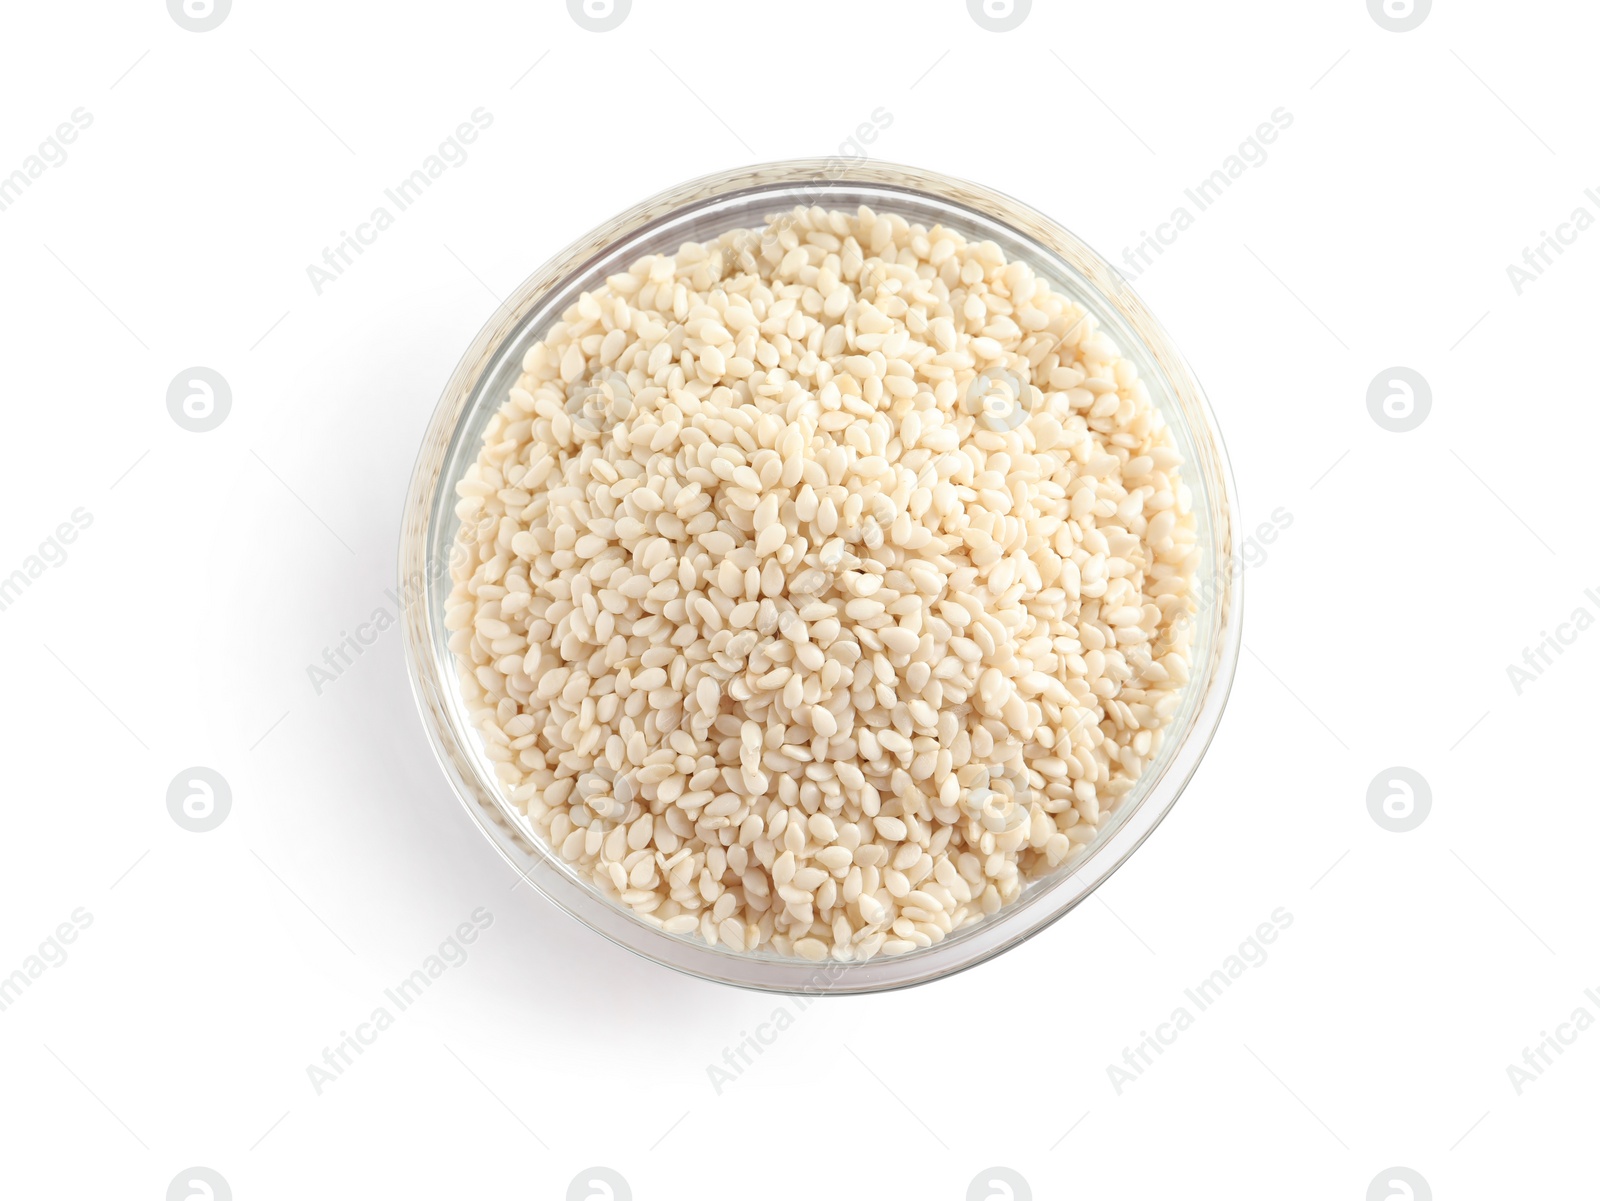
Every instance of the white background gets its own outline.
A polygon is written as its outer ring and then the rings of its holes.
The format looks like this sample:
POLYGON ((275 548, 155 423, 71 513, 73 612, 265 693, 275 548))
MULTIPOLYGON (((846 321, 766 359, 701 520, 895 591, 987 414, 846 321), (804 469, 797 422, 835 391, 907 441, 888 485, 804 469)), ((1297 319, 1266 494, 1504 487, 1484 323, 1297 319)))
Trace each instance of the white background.
POLYGON ((10 5, 0 41, 0 176, 18 168, 80 106, 94 122, 0 217, 4 394, 0 577, 17 569, 79 507, 93 523, 1 616, 7 835, 0 842, 0 976, 16 969, 79 907, 93 923, 0 1017, 0 1124, 7 1197, 162 1198, 181 1168, 210 1166, 239 1198, 560 1197, 591 1164, 621 1172, 634 1197, 962 1197, 981 1168, 1010 1167, 1041 1197, 1363 1198, 1383 1168, 1410 1166, 1439 1198, 1589 1195, 1600 1031, 1587 1031, 1518 1096, 1506 1069, 1600 988, 1593 924, 1597 792, 1588 769, 1600 633, 1586 632, 1518 696, 1505 669, 1580 606, 1600 615, 1594 520, 1596 230, 1517 294, 1505 269, 1600 186, 1592 129, 1594 12, 1577 4, 1440 3, 1414 32, 1385 32, 1360 2, 1038 4, 1015 32, 981 30, 958 0, 635 3, 618 30, 587 32, 554 0, 442 6, 242 0, 213 32, 185 32, 158 1, 10 5), (684 978, 609 946, 515 881, 457 804, 426 747, 393 630, 318 697, 305 667, 388 600, 405 485, 424 426, 459 355, 501 298, 545 259, 613 212, 690 177, 755 161, 833 153, 877 107, 894 117, 871 153, 987 183, 1043 210, 1116 260, 1281 106, 1293 125, 1136 283, 1205 382, 1233 456, 1247 528, 1283 508, 1293 522, 1245 577, 1247 647, 1218 740, 1170 819, 1096 897, 1030 943, 977 970, 908 992, 814 1004, 720 1096, 706 1069, 785 1001, 684 978), (481 105, 494 124, 342 277, 316 294, 305 270, 481 105), (494 922, 450 971, 319 1096, 306 1071, 480 905, 494 922), (1255 966, 1119 1096, 1106 1071, 1280 906, 1294 922, 1255 966), (195 835, 167 816, 168 782, 198 764, 227 778, 233 809, 218 830, 195 835), (167 415, 168 382, 198 364, 227 378, 233 407, 220 429, 191 434, 167 415), (1367 814, 1368 783, 1395 764, 1426 777, 1433 809, 1416 831, 1391 834, 1367 814), (1367 414, 1368 383, 1396 364, 1427 378, 1433 409, 1419 429, 1392 434, 1367 414))

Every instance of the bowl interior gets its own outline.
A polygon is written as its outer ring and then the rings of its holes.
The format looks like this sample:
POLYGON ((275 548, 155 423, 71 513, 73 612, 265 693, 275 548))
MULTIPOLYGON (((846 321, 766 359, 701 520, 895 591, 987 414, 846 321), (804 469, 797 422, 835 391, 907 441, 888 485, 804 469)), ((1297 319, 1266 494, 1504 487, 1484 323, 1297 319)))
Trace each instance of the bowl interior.
POLYGON ((907 169, 852 168, 826 179, 819 163, 780 166, 693 184, 623 215, 547 266, 499 311, 459 369, 431 430, 436 453, 419 466, 405 551, 416 614, 408 639, 420 700, 435 720, 435 744, 459 788, 473 791, 486 831, 509 859, 565 908, 618 942, 673 966, 723 981, 788 991, 861 991, 913 983, 970 965, 1032 934, 1083 898, 1139 843, 1175 800, 1215 727, 1237 655, 1237 583, 1232 568, 1231 485, 1219 440, 1194 378, 1122 278, 1063 230, 1010 200, 978 188, 907 169), (671 253, 685 242, 709 240, 731 229, 757 227, 798 204, 852 210, 863 204, 927 226, 941 224, 971 239, 992 239, 1010 259, 1026 260, 1053 288, 1085 305, 1127 358, 1136 364, 1185 461, 1184 482, 1192 496, 1202 556, 1189 685, 1158 752, 1088 846, 1054 873, 1028 884, 1015 903, 930 947, 861 964, 811 964, 766 953, 735 953, 654 929, 605 897, 544 845, 501 790, 460 692, 443 618, 452 583, 446 566, 457 531, 454 485, 478 455, 484 428, 520 375, 522 356, 579 296, 649 253, 671 253), (1128 830, 1138 814, 1142 831, 1128 830))

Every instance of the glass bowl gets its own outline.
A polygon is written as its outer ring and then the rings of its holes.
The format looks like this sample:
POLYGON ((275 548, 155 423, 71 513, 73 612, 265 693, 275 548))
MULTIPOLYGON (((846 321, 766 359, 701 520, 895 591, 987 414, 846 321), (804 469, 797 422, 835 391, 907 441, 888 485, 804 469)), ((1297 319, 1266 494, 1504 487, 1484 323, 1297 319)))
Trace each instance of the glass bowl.
POLYGON ((918 984, 971 967, 1038 933, 1089 896, 1153 831, 1188 783, 1218 727, 1242 646, 1235 491, 1220 434, 1197 381, 1163 330, 1118 272, 1061 226, 1026 206, 981 186, 907 166, 817 159, 759 165, 690 181, 644 201, 605 223, 541 267, 494 313, 459 363, 433 415, 418 457, 403 514, 400 556, 404 635, 410 678, 432 747, 464 807, 511 866, 558 907, 610 940, 666 966, 722 983, 786 993, 860 993, 918 984), (1091 311, 1124 355, 1134 361, 1185 460, 1184 480, 1192 495, 1201 554, 1190 679, 1157 755, 1085 849, 1052 873, 1029 883, 1015 902, 925 948, 859 963, 813 962, 766 953, 741 953, 656 929, 601 893, 550 850, 503 792, 461 695, 444 620, 451 582, 448 564, 457 529, 454 486, 479 453, 482 431, 518 377, 523 354, 579 296, 648 253, 672 253, 684 242, 709 240, 732 228, 763 226, 769 217, 802 205, 851 210, 862 204, 927 225, 942 223, 972 239, 989 239, 1091 311))

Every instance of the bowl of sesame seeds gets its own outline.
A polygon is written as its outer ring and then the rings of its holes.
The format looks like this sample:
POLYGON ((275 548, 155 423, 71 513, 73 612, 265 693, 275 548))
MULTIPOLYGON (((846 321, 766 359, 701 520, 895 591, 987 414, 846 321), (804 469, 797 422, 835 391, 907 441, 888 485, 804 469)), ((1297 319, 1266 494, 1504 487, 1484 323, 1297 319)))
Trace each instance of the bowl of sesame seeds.
POLYGON ((1087 896, 1153 831, 1192 777, 1221 718, 1241 644, 1232 476, 1214 418, 1191 370, 1121 275, 1052 220, 988 188, 910 167, 808 160, 754 166, 683 184, 615 217, 538 270, 491 318, 452 376, 424 439, 403 516, 401 572, 408 665, 425 728, 456 794, 498 850, 543 896, 605 937, 667 966, 720 982, 783 992, 867 992, 921 983, 979 963, 1045 928, 1087 896))

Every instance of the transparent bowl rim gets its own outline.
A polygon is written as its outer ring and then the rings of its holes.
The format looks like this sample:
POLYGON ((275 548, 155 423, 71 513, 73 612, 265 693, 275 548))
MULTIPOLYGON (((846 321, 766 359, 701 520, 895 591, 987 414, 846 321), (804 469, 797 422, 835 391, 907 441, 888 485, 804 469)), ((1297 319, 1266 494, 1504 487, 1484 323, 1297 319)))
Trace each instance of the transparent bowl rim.
POLYGON ((983 186, 914 167, 879 162, 802 159, 761 164, 700 177, 653 195, 586 234, 535 271, 492 315, 459 361, 432 416, 415 465, 402 518, 399 561, 402 626, 409 679, 433 751, 463 806, 508 864, 557 907, 611 941, 664 966, 719 983, 784 994, 850 994, 909 987, 973 967, 1031 938, 1081 903, 1141 846, 1184 791, 1211 742, 1226 705, 1242 643, 1236 488, 1220 430, 1200 384, 1161 326, 1119 273, 1069 231, 1030 207, 983 186), (1205 462, 1195 465, 1206 475, 1214 602, 1201 608, 1215 624, 1206 663, 1194 665, 1189 688, 1200 690, 1185 729, 1167 732, 1180 741, 1141 800, 1118 810, 1114 827, 1083 851, 1071 871, 1049 878, 1014 903, 942 942, 899 957, 877 956, 865 963, 836 963, 740 954, 655 929, 581 882, 529 831, 488 770, 474 730, 460 728, 455 664, 436 653, 443 615, 429 581, 435 521, 454 482, 441 474, 465 419, 484 403, 479 387, 506 342, 522 335, 531 315, 547 325, 544 302, 584 275, 617 241, 638 239, 696 209, 800 188, 815 189, 816 203, 826 203, 830 192, 866 187, 911 194, 985 219, 1069 265, 1096 295, 1083 298, 1115 314, 1138 336, 1147 360, 1159 370, 1179 419, 1205 462))

